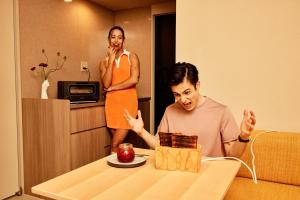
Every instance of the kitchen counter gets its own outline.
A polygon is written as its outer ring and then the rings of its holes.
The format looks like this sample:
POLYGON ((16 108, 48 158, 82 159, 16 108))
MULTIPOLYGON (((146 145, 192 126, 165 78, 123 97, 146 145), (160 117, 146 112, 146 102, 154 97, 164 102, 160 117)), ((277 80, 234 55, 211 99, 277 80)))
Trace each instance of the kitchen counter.
MULTIPOLYGON (((81 108, 88 107, 100 106, 104 106, 105 105, 105 101, 103 100, 99 100, 98 102, 92 103, 86 103, 74 104, 70 104, 71 109, 81 108)), ((138 101, 141 102, 148 101, 152 98, 148 97, 139 97, 138 101)))

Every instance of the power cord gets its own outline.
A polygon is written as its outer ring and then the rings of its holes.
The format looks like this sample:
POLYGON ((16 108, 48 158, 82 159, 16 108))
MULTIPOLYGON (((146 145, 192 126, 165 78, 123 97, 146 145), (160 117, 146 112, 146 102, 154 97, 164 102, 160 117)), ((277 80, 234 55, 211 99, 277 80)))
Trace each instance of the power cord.
POLYGON ((264 131, 264 132, 257 134, 251 141, 250 148, 252 160, 252 171, 251 169, 245 162, 238 158, 234 157, 219 157, 211 158, 207 158, 200 160, 203 162, 207 161, 211 161, 227 159, 231 159, 240 161, 241 163, 245 165, 245 166, 249 171, 251 173, 252 177, 254 183, 257 184, 257 179, 255 167, 255 156, 253 150, 253 144, 257 137, 264 133, 275 132, 273 131, 264 131))

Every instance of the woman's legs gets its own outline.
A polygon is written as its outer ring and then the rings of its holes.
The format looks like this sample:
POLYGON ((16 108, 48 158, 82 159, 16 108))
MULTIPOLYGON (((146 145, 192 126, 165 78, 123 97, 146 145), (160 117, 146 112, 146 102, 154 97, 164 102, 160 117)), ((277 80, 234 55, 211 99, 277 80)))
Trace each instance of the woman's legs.
POLYGON ((111 145, 111 152, 117 152, 117 149, 120 143, 121 144, 123 142, 128 132, 128 130, 126 129, 111 129, 112 136, 111 145))

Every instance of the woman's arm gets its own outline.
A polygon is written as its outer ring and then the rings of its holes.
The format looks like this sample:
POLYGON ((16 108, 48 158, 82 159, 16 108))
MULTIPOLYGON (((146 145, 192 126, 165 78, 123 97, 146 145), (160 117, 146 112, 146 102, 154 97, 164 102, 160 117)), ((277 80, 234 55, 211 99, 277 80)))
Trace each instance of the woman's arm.
POLYGON ((106 60, 102 60, 100 63, 100 67, 99 65, 100 71, 100 76, 102 84, 104 88, 108 88, 111 84, 112 76, 112 70, 109 69, 107 65, 107 61, 106 60))
POLYGON ((100 70, 101 80, 103 85, 106 89, 110 87, 112 82, 112 71, 113 63, 115 59, 116 53, 115 49, 111 47, 108 47, 108 52, 107 50, 108 58, 107 60, 106 58, 100 62, 100 70))
POLYGON ((119 90, 128 88, 133 86, 137 84, 139 80, 140 72, 140 65, 138 57, 135 53, 130 53, 129 60, 130 58, 131 68, 130 77, 126 80, 120 83, 113 85, 111 85, 108 89, 107 87, 107 91, 119 90))

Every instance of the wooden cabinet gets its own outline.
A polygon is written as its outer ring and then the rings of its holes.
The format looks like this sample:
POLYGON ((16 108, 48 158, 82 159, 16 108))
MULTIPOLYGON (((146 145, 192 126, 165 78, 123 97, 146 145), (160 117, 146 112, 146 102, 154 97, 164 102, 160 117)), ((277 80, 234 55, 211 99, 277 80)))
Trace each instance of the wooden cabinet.
POLYGON ((71 109, 70 115, 71 149, 71 168, 72 170, 94 161, 103 157, 110 153, 110 136, 108 131, 106 127, 105 114, 105 110, 104 106, 95 106, 91 107, 82 107, 71 109))
POLYGON ((104 127, 105 128, 99 128, 81 132, 80 133, 72 134, 71 139, 71 168, 74 169, 104 157, 110 153, 110 138, 108 134, 108 130, 104 127))
POLYGON ((83 107, 71 109, 70 116, 70 122, 71 128, 70 132, 73 133, 91 129, 94 128, 102 127, 106 126, 105 115, 105 111, 104 106, 94 106, 92 107, 83 107))
POLYGON ((106 125, 103 105, 99 105, 88 107, 79 107, 71 108, 69 100, 51 99, 44 100, 40 99, 30 99, 24 98, 22 101, 23 139, 24 178, 24 192, 31 195, 31 187, 45 181, 103 157, 110 153, 110 136, 106 128, 106 125))

